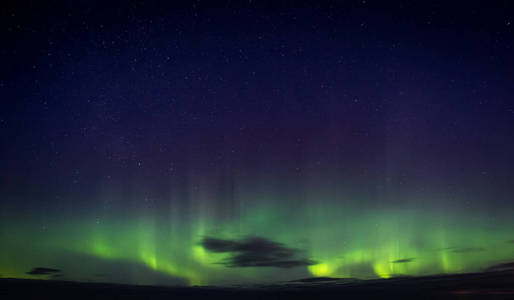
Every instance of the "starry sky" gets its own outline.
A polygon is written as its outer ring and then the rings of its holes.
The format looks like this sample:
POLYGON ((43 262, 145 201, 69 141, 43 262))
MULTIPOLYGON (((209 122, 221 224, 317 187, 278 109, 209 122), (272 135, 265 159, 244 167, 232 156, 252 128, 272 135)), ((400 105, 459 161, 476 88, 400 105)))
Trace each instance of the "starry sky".
POLYGON ((320 276, 364 278, 388 278, 396 276, 476 272, 495 264, 514 260, 514 55, 514 7, 507 1, 467 1, 465 5, 443 1, 364 1, 337 2, 193 1, 172 4, 155 1, 1 1, 0 20, 0 277, 51 279, 139 284, 192 285, 257 283, 320 276))

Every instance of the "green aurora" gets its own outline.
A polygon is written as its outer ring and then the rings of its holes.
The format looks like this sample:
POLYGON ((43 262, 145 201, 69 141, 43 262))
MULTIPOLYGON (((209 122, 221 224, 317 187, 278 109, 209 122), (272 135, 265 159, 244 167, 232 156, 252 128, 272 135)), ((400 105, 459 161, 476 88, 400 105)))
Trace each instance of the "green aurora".
POLYGON ((460 1, 357 1, 184 1, 2 1, 0 34, 3 46, 0 53, 0 277, 174 286, 259 284, 315 277, 334 277, 367 279, 477 272, 514 259, 514 41, 513 10, 506 9, 508 0, 499 5, 483 1, 468 1, 464 10, 460 1), (247 241, 260 241, 263 249, 241 250, 247 241), (253 255, 262 260, 238 264, 233 261, 253 255), (222 241, 222 247, 210 247, 205 241, 222 241), (276 256, 283 260, 267 262, 276 256))
MULTIPOLYGON (((457 273, 480 271, 493 264, 514 259, 514 244, 510 241, 513 235, 514 221, 496 217, 492 219, 470 212, 457 215, 445 213, 443 209, 411 209, 395 210, 336 204, 327 205, 320 201, 305 207, 278 207, 270 201, 250 201, 253 205, 241 210, 238 217, 225 219, 209 217, 208 207, 199 204, 192 220, 183 221, 159 219, 154 212, 142 210, 138 215, 105 217, 101 219, 89 218, 56 218, 43 228, 37 222, 14 226, 14 217, 2 224, 1 239, 3 247, 0 262, 1 277, 34 278, 46 277, 25 274, 34 266, 47 266, 63 269, 63 279, 94 281, 102 281, 106 278, 96 278, 97 268, 87 263, 88 259, 134 264, 165 276, 184 279, 180 284, 198 285, 261 282, 292 279, 301 276, 320 276, 370 278, 387 278, 395 276, 457 273), (309 266, 294 268, 279 272, 274 268, 234 268, 218 264, 227 254, 212 253, 201 247, 200 240, 206 236, 233 239, 251 235, 261 236, 305 251, 317 263, 309 266)), ((135 270, 131 275, 117 281, 111 273, 110 280, 136 284, 167 284, 166 280, 156 282, 135 270)))

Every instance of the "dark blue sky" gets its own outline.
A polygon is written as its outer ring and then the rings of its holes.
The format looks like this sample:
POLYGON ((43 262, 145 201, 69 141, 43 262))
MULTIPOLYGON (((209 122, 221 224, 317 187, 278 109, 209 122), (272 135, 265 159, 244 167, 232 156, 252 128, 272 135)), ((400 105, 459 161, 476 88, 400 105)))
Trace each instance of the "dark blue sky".
POLYGON ((0 208, 5 216, 33 216, 48 224, 47 215, 64 215, 96 221, 116 214, 137 215, 141 206, 152 207, 154 216, 165 216, 171 207, 192 218, 183 222, 201 222, 205 216, 196 210, 199 201, 209 208, 208 216, 220 220, 243 218, 240 207, 256 201, 247 195, 267 195, 267 200, 258 200, 280 207, 298 205, 299 209, 323 202, 326 209, 349 197, 360 199, 351 203, 373 208, 405 209, 435 206, 451 214, 462 216, 463 210, 488 216, 505 216, 513 213, 514 119, 514 10, 509 1, 468 1, 463 5, 446 1, 365 1, 266 2, 196 1, 170 4, 154 1, 127 2, 73 1, 5 1, 1 4, 0 95, 0 208), (320 191, 331 196, 323 201, 309 196, 320 191), (105 195, 116 194, 116 202, 105 195))
POLYGON ((390 4, 360 1, 339 5, 329 2, 293 6, 252 3, 233 5, 227 2, 215 5, 195 2, 174 7, 151 2, 114 5, 80 2, 67 4, 7 3, 2 11, 4 45, 1 57, 1 128, 5 141, 1 150, 4 162, 3 182, 24 186, 69 183, 75 180, 93 184, 108 173, 124 176, 141 172, 155 180, 162 179, 170 168, 228 168, 241 172, 270 168, 293 178, 296 168, 307 168, 334 176, 380 180, 386 177, 386 160, 396 160, 390 176, 407 177, 418 183, 425 181, 446 185, 447 176, 470 184, 484 173, 494 178, 485 180, 497 190, 508 187, 514 144, 511 136, 513 127, 512 12, 506 1, 486 6, 481 3, 456 4, 395 2, 390 4))

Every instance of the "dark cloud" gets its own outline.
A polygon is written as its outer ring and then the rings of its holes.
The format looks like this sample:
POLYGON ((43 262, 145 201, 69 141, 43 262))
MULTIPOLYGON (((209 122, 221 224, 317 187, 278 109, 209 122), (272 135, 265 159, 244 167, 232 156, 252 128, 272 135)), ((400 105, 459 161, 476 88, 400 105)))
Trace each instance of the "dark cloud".
POLYGON ((391 262, 394 263, 407 263, 411 262, 415 260, 414 258, 407 258, 403 259, 399 259, 391 262))
POLYGON ((225 252, 230 252, 237 251, 237 247, 239 246, 239 243, 234 241, 205 237, 202 241, 202 246, 206 249, 212 252, 220 253, 225 252))
POLYGON ((306 278, 294 280, 289 281, 292 282, 304 282, 308 283, 315 282, 328 282, 341 280, 341 278, 322 277, 309 277, 311 278, 306 278))
POLYGON ((457 247, 451 246, 450 247, 438 248, 437 247, 436 251, 446 251, 450 250, 457 249, 457 247))
POLYGON ((514 271, 514 262, 507 262, 509 263, 505 263, 494 265, 489 267, 484 271, 489 272, 508 271, 514 271))
POLYGON ((207 250, 218 253, 230 253, 230 257, 226 260, 220 263, 230 267, 270 267, 289 268, 301 266, 305 266, 315 264, 315 262, 302 256, 302 251, 292 248, 285 247, 283 244, 260 237, 248 237, 241 240, 226 240, 209 237, 205 237, 200 244, 207 250))
POLYGON ((61 272, 61 270, 57 269, 42 267, 35 267, 37 268, 33 268, 30 272, 27 272, 27 274, 34 275, 44 275, 53 274, 61 272))
POLYGON ((456 248, 451 251, 451 252, 456 253, 468 253, 479 252, 486 251, 486 249, 485 248, 477 247, 469 247, 467 248, 456 248))

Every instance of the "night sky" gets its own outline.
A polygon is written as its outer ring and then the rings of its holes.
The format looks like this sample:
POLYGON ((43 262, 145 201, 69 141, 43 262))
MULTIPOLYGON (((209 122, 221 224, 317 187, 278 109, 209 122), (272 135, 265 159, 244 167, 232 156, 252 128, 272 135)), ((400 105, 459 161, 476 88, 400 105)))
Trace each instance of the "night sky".
POLYGON ((176 4, 148 1, 2 1, 0 9, 0 277, 52 279, 139 284, 193 285, 255 283, 319 276, 367 278, 474 272, 514 258, 514 6, 508 1, 454 1, 365 1, 330 2, 192 1, 176 4))

